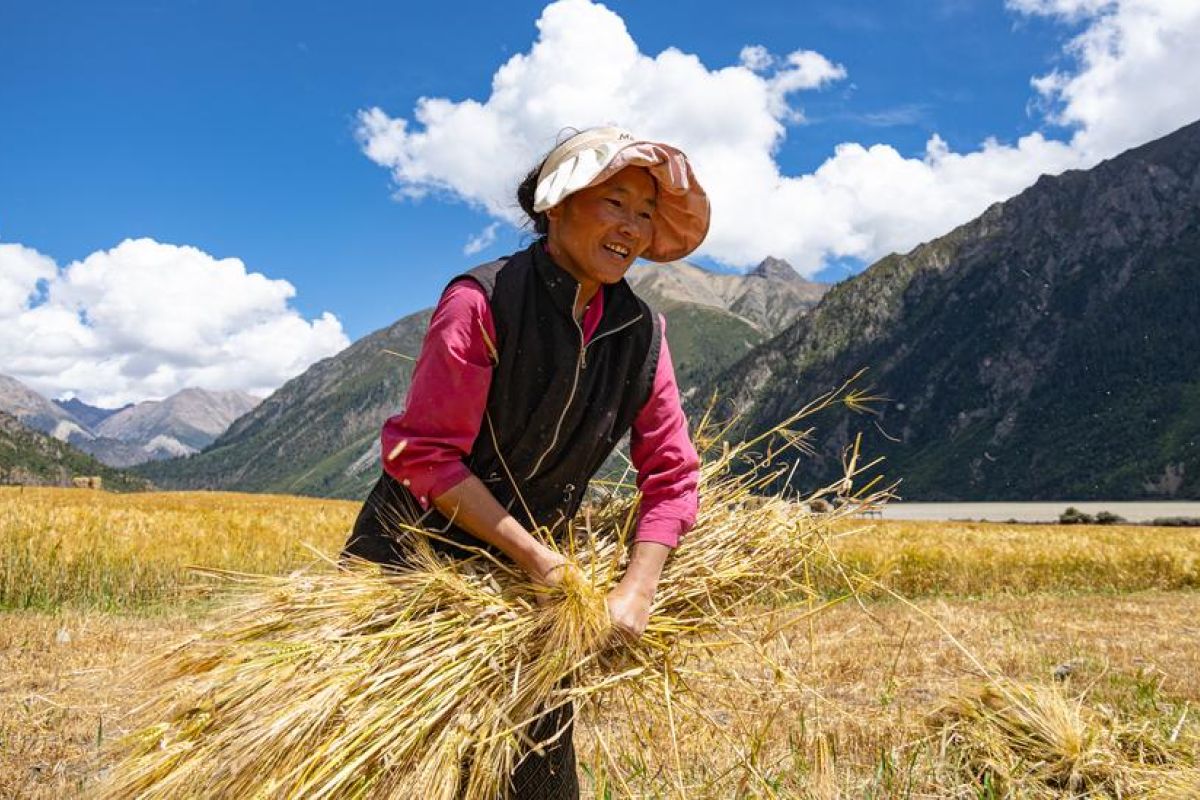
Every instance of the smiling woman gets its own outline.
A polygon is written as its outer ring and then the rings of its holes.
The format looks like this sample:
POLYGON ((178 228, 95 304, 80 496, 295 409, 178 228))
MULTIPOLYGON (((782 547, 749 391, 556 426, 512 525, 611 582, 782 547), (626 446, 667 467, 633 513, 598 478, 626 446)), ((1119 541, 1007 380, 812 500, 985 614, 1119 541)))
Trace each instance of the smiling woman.
MULTIPOLYGON (((411 561, 415 527, 440 532, 433 549, 457 559, 484 553, 516 563, 535 583, 551 588, 580 579, 576 569, 549 540, 563 542, 590 480, 626 433, 643 501, 625 575, 607 598, 613 630, 633 639, 643 634, 664 563, 696 518, 698 459, 690 442, 664 334, 664 324, 623 280, 637 257, 663 262, 684 256, 699 245, 708 230, 709 204, 683 153, 667 145, 639 140, 617 127, 586 130, 560 144, 524 179, 516 195, 540 237, 527 249, 470 271, 450 282, 435 312, 414 371, 405 412, 386 422, 382 436, 384 472, 362 508, 345 553, 403 570, 411 561)), ((573 709, 568 704, 547 710, 524 731, 530 746, 510 778, 511 798, 575 798, 579 792, 572 739, 573 709)))

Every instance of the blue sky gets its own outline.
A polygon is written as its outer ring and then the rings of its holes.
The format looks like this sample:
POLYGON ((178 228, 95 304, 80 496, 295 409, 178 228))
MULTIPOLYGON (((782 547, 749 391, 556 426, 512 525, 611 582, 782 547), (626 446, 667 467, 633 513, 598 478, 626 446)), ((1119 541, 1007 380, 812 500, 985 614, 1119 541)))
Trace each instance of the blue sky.
MULTIPOLYGON (((494 189, 472 189, 482 176, 440 167, 455 140, 417 142, 414 133, 438 134, 437 126, 415 121, 419 97, 445 98, 449 109, 471 99, 493 110, 489 119, 502 131, 514 117, 520 141, 502 152, 505 172, 527 164, 555 134, 489 97, 497 69, 550 35, 536 27, 546 3, 268 3, 236 2, 4 3, 0 11, 0 242, 18 245, 31 290, 16 311, 27 314, 49 298, 88 316, 62 270, 92 254, 109 255, 126 238, 195 249, 213 262, 239 258, 247 272, 290 283, 295 294, 266 304, 309 324, 328 311, 351 341, 433 302, 447 279, 472 264, 513 250, 523 239, 494 189), (361 112, 375 107, 386 120, 406 120, 403 135, 365 132, 361 112), (363 151, 385 138, 408 158, 408 168, 363 151), (464 253, 466 242, 497 221, 495 241, 477 253, 464 253)), ((754 188, 717 185, 729 222, 698 260, 711 266, 741 269, 768 255, 784 255, 808 274, 830 278, 942 232, 1046 172, 1094 161, 1147 130, 1105 135, 1075 93, 1030 83, 1041 75, 1088 78, 1087 50, 1069 44, 1120 13, 1120 4, 1070 0, 853 2, 610 2, 603 8, 569 0, 559 15, 567 26, 603 17, 623 24, 640 60, 628 75, 667 75, 654 60, 669 47, 699 59, 692 77, 665 84, 673 97, 696 93, 674 122, 598 119, 665 132, 704 153, 714 175, 720 137, 763 148, 745 175, 764 168, 792 187, 760 215, 777 221, 773 230, 811 225, 814 233, 787 237, 748 230, 754 188), (817 59, 791 73, 804 87, 783 95, 788 111, 763 112, 781 131, 765 138, 722 114, 729 104, 706 88, 719 70, 742 67, 749 77, 748 45, 771 55, 770 67, 756 66, 759 90, 786 73, 788 54, 807 50, 817 59), (865 175, 897 174, 881 186, 860 178, 803 180, 829 162, 846 142, 881 164, 865 175), (919 223, 883 208, 925 180, 932 197, 919 223), (960 165, 929 164, 933 136, 960 165), (828 213, 837 237, 814 221, 828 213)), ((110 400, 161 391, 193 377, 180 364, 146 384, 124 366, 111 364, 109 393, 97 374, 73 387, 50 381, 62 369, 22 362, 0 349, 0 371, 18 374, 46 391, 110 400)), ((321 346, 289 355, 284 372, 236 378, 210 373, 215 382, 267 389, 335 339, 326 335, 321 346)), ((587 50, 580 68, 602 73, 611 66, 587 50)), ((532 97, 548 77, 527 80, 532 97)), ((96 356, 113 359, 112 342, 96 356)))

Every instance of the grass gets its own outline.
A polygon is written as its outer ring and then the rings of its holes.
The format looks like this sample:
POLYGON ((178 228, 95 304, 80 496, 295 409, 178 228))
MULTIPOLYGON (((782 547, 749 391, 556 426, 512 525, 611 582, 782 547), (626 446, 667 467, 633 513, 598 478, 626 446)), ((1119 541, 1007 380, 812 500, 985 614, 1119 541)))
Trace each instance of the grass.
MULTIPOLYGON (((331 556, 341 548, 358 508, 358 503, 283 496, 191 492, 121 495, 73 489, 0 487, 0 608, 53 610, 61 607, 138 611, 171 607, 203 595, 205 586, 188 566, 280 575, 314 562, 313 548, 331 556)), ((878 577, 891 588, 907 596, 989 596, 998 593, 1071 592, 1121 592, 1200 588, 1200 529, 1121 526, 1008 525, 993 523, 929 523, 854 520, 842 523, 829 540, 830 551, 851 568, 878 577)), ((831 595, 845 588, 840 576, 825 575, 819 585, 831 595)))
POLYGON ((357 512, 357 503, 290 497, 191 492, 119 495, 76 489, 0 487, 0 608, 52 610, 63 606, 141 612, 192 600, 205 593, 190 566, 281 574, 311 563, 315 558, 305 543, 325 552, 337 552, 357 512))
POLYGON ((847 566, 880 577, 886 585, 906 596, 948 595, 957 596, 985 596, 997 593, 1070 592, 1122 592, 1200 588, 1200 529, 1081 525, 1077 526, 951 522, 932 526, 926 522, 874 522, 835 542, 834 551, 847 566))

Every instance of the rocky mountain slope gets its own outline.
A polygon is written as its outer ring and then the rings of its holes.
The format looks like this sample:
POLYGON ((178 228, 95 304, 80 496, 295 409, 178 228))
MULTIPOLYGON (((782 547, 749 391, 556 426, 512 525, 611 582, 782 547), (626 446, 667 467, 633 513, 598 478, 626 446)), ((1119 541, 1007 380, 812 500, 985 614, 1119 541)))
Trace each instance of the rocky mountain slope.
POLYGON ((73 478, 79 476, 101 476, 104 488, 122 491, 140 490, 151 488, 146 480, 108 467, 65 443, 26 426, 11 414, 0 411, 0 484, 70 486, 73 478))
POLYGON ((828 285, 807 281, 781 259, 767 258, 746 275, 716 273, 682 261, 665 264, 638 264, 630 270, 627 279, 635 291, 666 317, 669 342, 680 386, 685 392, 729 366, 756 346, 784 329, 798 317, 814 306, 828 289, 828 285))
POLYGON ((120 408, 110 409, 93 406, 83 402, 77 398, 71 398, 66 400, 54 399, 53 403, 65 411, 88 428, 94 430, 96 426, 110 416, 133 406, 132 402, 120 408))
POLYGON ((88 428, 70 413, 16 379, 5 375, 0 375, 0 411, 13 416, 25 426, 50 435, 62 441, 67 441, 73 437, 80 438, 93 438, 88 428))
POLYGON ((865 366, 870 370, 862 385, 884 398, 876 416, 853 417, 844 413, 818 420, 818 457, 805 465, 796 482, 809 485, 839 472, 841 449, 861 430, 866 453, 886 456, 885 475, 903 479, 901 494, 908 499, 986 499, 1200 497, 1200 197, 1200 122, 1087 170, 1041 178, 1034 186, 943 237, 904 254, 886 257, 858 276, 834 287, 814 310, 710 383, 753 430, 761 430, 865 366))

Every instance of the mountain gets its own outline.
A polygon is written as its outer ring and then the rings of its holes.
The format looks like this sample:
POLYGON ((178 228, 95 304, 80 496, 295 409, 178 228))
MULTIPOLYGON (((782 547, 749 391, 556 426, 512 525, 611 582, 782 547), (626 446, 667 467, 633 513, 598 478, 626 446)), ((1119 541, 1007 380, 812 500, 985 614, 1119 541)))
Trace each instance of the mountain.
POLYGON ((50 435, 62 441, 77 439, 92 438, 92 434, 84 423, 65 410, 14 378, 0 374, 0 412, 4 412, 14 417, 25 426, 50 435))
MULTIPOLYGON (((236 422, 204 452, 186 458, 145 464, 136 470, 161 485, 176 488, 213 488, 363 498, 379 472, 378 434, 383 421, 401 408, 408 388, 411 361, 404 359, 418 355, 432 310, 426 308, 364 338, 338 354, 315 364, 236 422)), ((789 313, 766 295, 809 297, 824 287, 808 283, 782 262, 782 270, 770 264, 747 276, 715 274, 683 262, 637 269, 630 282, 668 317, 668 335, 682 386, 706 365, 730 363, 783 324, 784 318, 801 312, 812 303, 805 298, 789 313)))
POLYGON ((142 490, 152 488, 145 480, 108 467, 65 443, 26 426, 13 415, 0 411, 0 484, 69 486, 74 476, 101 476, 105 488, 121 491, 142 490))
POLYGON ((747 274, 716 273, 683 261, 661 264, 637 264, 628 272, 627 280, 637 293, 653 305, 663 306, 687 303, 718 309, 738 316, 766 336, 777 334, 793 322, 798 314, 816 305, 830 286, 805 280, 785 260, 769 257, 747 274))
POLYGON ((211 443, 237 419, 258 405, 260 399, 241 391, 210 391, 198 388, 187 388, 161 401, 146 401, 126 408, 102 420, 94 429, 100 436, 140 445, 150 451, 161 449, 178 455, 196 452, 211 443))
POLYGON ((127 467, 152 459, 176 457, 196 452, 211 443, 236 419, 258 405, 259 399, 243 392, 186 389, 161 401, 148 401, 114 410, 100 409, 75 400, 52 402, 15 379, 0 374, 0 410, 9 413, 25 425, 68 443, 110 466, 127 467))
POLYGON ((365 337, 338 354, 318 362, 287 383, 247 414, 240 418, 204 452, 185 458, 144 464, 135 470, 166 487, 231 489, 355 498, 362 498, 379 472, 378 435, 383 421, 398 410, 408 389, 412 358, 418 354, 432 311, 427 309, 405 317, 388 327, 365 337))
POLYGON ((54 399, 53 403, 69 414, 89 429, 94 429, 98 424, 112 415, 131 407, 134 404, 128 404, 120 408, 114 409, 103 408, 89 405, 76 398, 66 400, 54 399))
POLYGON ((799 316, 814 306, 828 289, 828 285, 808 281, 795 272, 785 260, 767 258, 746 275, 714 273, 684 261, 661 264, 638 264, 629 271, 627 279, 636 292, 666 317, 668 338, 679 384, 684 392, 715 375, 767 339, 783 330, 799 316))
POLYGON ((908 500, 1200 497, 1200 277, 1200 122, 1091 168, 1039 179, 1034 186, 942 237, 903 255, 890 255, 830 291, 812 311, 707 384, 740 413, 746 431, 762 430, 864 367, 870 368, 862 387, 884 398, 873 417, 831 416, 818 420, 817 458, 805 462, 805 485, 839 473, 841 449, 861 430, 866 454, 886 456, 885 474, 902 479, 901 494, 908 500))

